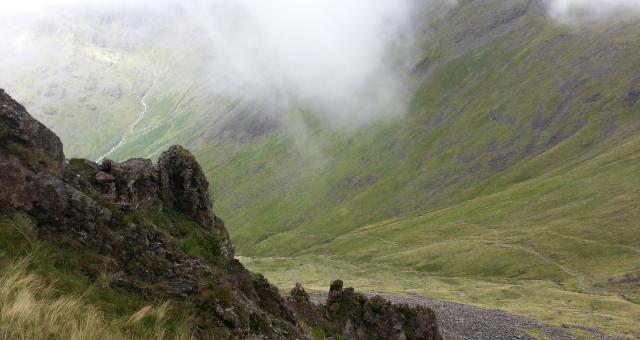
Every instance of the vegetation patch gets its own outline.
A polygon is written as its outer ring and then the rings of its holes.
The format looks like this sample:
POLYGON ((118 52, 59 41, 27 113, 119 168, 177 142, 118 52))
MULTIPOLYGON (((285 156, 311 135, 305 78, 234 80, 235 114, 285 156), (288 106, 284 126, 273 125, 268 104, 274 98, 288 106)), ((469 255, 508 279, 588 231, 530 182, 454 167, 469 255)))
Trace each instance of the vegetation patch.
POLYGON ((108 263, 88 253, 74 240, 62 238, 40 240, 37 236, 33 223, 28 217, 18 214, 0 216, 0 265, 3 269, 0 273, 0 338, 47 339, 120 339, 141 338, 166 339, 190 339, 191 333, 189 306, 177 302, 170 304, 163 302, 152 304, 138 296, 113 290, 109 285, 108 263))

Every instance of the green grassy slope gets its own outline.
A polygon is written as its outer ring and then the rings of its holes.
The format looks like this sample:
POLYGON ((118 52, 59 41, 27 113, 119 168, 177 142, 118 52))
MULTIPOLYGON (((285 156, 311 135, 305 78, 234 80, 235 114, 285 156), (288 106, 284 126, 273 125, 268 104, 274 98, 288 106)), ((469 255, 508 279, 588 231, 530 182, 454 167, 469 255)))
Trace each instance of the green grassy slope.
MULTIPOLYGON (((638 181, 640 139, 635 137, 592 158, 571 162, 556 170, 511 186, 507 189, 413 217, 390 220, 362 227, 299 253, 294 258, 280 259, 249 260, 246 264, 253 269, 272 273, 272 278, 284 287, 299 279, 313 287, 321 288, 327 276, 338 275, 375 290, 396 291, 427 294, 460 301, 505 309, 515 313, 527 314, 558 325, 566 323, 598 326, 611 333, 626 336, 637 335, 640 312, 639 268, 640 252, 637 223, 639 194, 638 181)), ((546 155, 541 155, 519 166, 523 170, 538 162, 544 161, 546 155)))
POLYGON ((297 279, 314 285, 339 274, 375 289, 428 293, 461 301, 504 308, 555 323, 593 324, 620 335, 636 334, 640 245, 637 221, 638 182, 637 137, 639 107, 636 91, 640 85, 637 36, 640 26, 636 23, 605 23, 578 31, 551 21, 534 3, 484 1, 463 5, 453 10, 448 18, 432 25, 421 73, 426 78, 417 91, 407 115, 401 119, 377 122, 355 132, 330 130, 306 114, 296 116, 307 129, 302 147, 284 129, 236 140, 213 135, 181 140, 193 146, 214 180, 216 207, 227 220, 240 253, 255 259, 248 266, 266 272, 286 287, 297 279), (544 308, 550 300, 566 302, 555 305, 557 313, 544 308), (355 263, 361 271, 339 270, 342 264, 347 268, 355 263), (371 285, 369 276, 380 279, 371 285), (513 287, 513 297, 504 290, 513 287))
POLYGON ((36 25, 15 28, 6 33, 9 38, 3 42, 3 63, 0 67, 0 86, 11 93, 44 123, 56 131, 65 141, 65 151, 70 155, 81 155, 94 159, 107 152, 136 118, 141 109, 140 97, 152 85, 153 73, 148 64, 147 44, 143 44, 131 37, 135 32, 123 32, 123 27, 106 19, 86 18, 71 14, 58 18, 44 19, 36 25))
POLYGON ((170 144, 183 144, 194 151, 212 181, 214 203, 217 213, 224 217, 240 254, 252 258, 249 265, 288 287, 295 279, 320 287, 330 279, 340 275, 365 287, 430 294, 466 302, 504 308, 559 324, 566 322, 597 326, 620 335, 638 334, 640 230, 638 223, 638 130, 640 126, 640 22, 605 22, 577 29, 551 21, 538 1, 483 0, 462 3, 425 29, 423 58, 407 81, 418 84, 408 112, 400 118, 379 120, 358 129, 332 129, 305 106, 284 112, 266 109, 265 101, 212 95, 200 66, 206 61, 189 52, 198 48, 188 43, 176 47, 176 53, 155 56, 159 81, 148 101, 150 109, 129 143, 112 155, 116 159, 153 156, 170 144))
POLYGON ((250 255, 288 255, 315 245, 317 241, 295 237, 300 233, 323 232, 331 239, 360 226, 395 217, 405 217, 503 190, 517 183, 545 175, 572 162, 589 159, 623 143, 636 133, 638 108, 632 92, 637 87, 639 62, 635 56, 640 47, 634 38, 640 28, 634 23, 612 24, 577 32, 551 21, 534 5, 483 1, 465 5, 453 10, 450 17, 431 26, 435 32, 426 48, 422 74, 429 75, 416 92, 409 113, 401 119, 375 122, 357 131, 332 130, 309 114, 289 112, 271 120, 258 118, 261 103, 211 99, 204 86, 179 84, 159 87, 165 90, 151 99, 151 113, 138 138, 115 154, 115 158, 134 156, 151 156, 170 143, 182 143, 195 150, 218 189, 213 193, 219 211, 226 215, 240 251, 250 255), (304 140, 292 135, 290 125, 304 127, 304 140), (254 125, 262 126, 271 124, 277 127, 256 132, 254 125))

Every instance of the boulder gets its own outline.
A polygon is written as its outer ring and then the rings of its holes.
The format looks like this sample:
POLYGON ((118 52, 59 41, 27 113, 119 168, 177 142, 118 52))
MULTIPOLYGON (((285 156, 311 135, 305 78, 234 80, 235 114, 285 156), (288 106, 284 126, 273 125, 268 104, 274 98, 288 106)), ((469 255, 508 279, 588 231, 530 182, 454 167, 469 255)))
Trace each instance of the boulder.
POLYGON ((225 322, 229 325, 234 328, 238 328, 242 326, 240 319, 237 314, 233 311, 233 308, 226 308, 222 313, 222 317, 225 322))

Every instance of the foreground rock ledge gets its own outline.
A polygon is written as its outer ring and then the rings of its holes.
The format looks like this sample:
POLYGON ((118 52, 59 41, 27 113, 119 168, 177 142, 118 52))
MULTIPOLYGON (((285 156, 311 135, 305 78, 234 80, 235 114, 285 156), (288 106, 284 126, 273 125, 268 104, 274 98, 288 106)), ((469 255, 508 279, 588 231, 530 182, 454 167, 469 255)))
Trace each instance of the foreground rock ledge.
POLYGON ((311 331, 319 329, 328 337, 355 339, 440 339, 434 313, 428 309, 393 305, 381 298, 369 299, 350 288, 342 289, 342 281, 333 282, 326 306, 312 305, 302 286, 296 286, 287 300, 262 275, 250 273, 234 257, 234 251, 224 224, 213 212, 209 196, 209 184, 200 166, 191 153, 181 146, 173 146, 161 154, 157 166, 147 159, 133 159, 120 163, 106 160, 100 164, 80 159, 65 160, 61 139, 26 112, 25 108, 0 89, 0 213, 4 215, 23 214, 36 223, 38 237, 71 252, 77 252, 85 258, 101 258, 101 273, 96 272, 93 263, 77 269, 94 282, 100 274, 110 276, 109 289, 135 294, 149 300, 179 299, 194 310, 194 337, 210 339, 311 339, 311 331), (188 254, 178 243, 185 233, 192 235, 207 253, 196 256, 188 254), (183 225, 177 230, 175 224, 183 225))
POLYGON ((370 298, 362 294, 355 292, 354 288, 343 288, 343 283, 340 279, 331 283, 326 305, 314 305, 302 286, 297 283, 287 299, 288 306, 295 311, 306 323, 326 330, 332 334, 340 334, 350 339, 441 339, 437 326, 435 314, 432 310, 421 306, 413 307, 406 305, 395 305, 378 296, 370 298))

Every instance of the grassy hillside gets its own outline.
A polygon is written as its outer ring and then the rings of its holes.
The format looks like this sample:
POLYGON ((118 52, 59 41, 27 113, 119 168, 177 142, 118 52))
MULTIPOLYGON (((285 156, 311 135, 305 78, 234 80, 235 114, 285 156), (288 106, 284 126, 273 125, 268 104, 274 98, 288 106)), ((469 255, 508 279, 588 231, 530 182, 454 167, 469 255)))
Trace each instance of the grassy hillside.
POLYGON ((136 37, 136 32, 123 32, 123 23, 104 18, 85 18, 76 14, 70 13, 60 18, 43 19, 32 25, 10 26, 6 33, 8 37, 2 44, 4 49, 0 85, 18 99, 44 123, 55 130, 65 141, 66 152, 72 155, 81 155, 95 159, 109 149, 136 118, 141 109, 140 97, 152 84, 154 74, 148 66, 148 44, 144 44, 136 37))
MULTIPOLYGON (((594 158, 629 141, 636 133, 638 108, 636 94, 639 61, 634 57, 640 47, 634 38, 640 27, 634 23, 608 24, 579 32, 551 21, 535 2, 506 4, 484 0, 455 8, 446 20, 434 23, 415 79, 426 78, 417 91, 409 111, 403 118, 376 122, 355 131, 332 130, 309 111, 289 112, 274 116, 262 114, 269 103, 211 98, 203 85, 186 80, 164 86, 151 99, 151 111, 137 138, 114 155, 117 159, 135 155, 148 156, 170 143, 183 143, 194 149, 218 188, 213 194, 218 207, 231 221, 233 235, 241 251, 249 255, 289 255, 314 245, 318 242, 294 236, 299 233, 321 232, 335 237, 362 226, 392 218, 410 216, 508 189, 515 184, 561 171, 571 164, 594 158)), ((185 69, 179 68, 164 79, 174 79, 185 69)))
MULTIPOLYGON (((448 207, 431 211, 416 217, 389 220, 365 226, 286 258, 244 259, 250 268, 270 273, 277 284, 285 287, 298 280, 311 287, 321 288, 326 277, 341 276, 360 286, 375 290, 416 293, 498 308, 521 314, 530 315, 554 324, 594 325, 611 334, 630 337, 637 336, 640 311, 639 267, 640 251, 637 226, 639 191, 626 189, 638 185, 640 138, 633 139, 594 158, 569 164, 565 167, 512 186, 504 191, 482 196, 448 207)), ((300 238, 322 238, 330 235, 312 235, 301 233, 300 238)), ((522 165, 523 169, 540 159, 534 159, 522 165)))
POLYGON ((270 126, 248 112, 229 108, 230 115, 243 115, 244 119, 206 121, 172 121, 171 138, 161 140, 182 141, 194 148, 214 180, 216 208, 227 218, 240 254, 256 259, 248 265, 289 286, 295 278, 311 285, 341 274, 360 283, 373 276, 381 279, 367 287, 395 291, 416 291, 462 301, 504 308, 517 313, 529 314, 554 323, 593 324, 620 335, 637 334, 638 296, 637 284, 640 241, 636 224, 638 164, 636 159, 639 71, 637 34, 640 30, 638 23, 606 23, 580 30, 554 23, 535 2, 508 3, 484 1, 459 6, 443 21, 434 23, 414 82, 423 77, 407 114, 401 119, 379 121, 357 131, 332 130, 304 112, 287 114, 275 130, 256 134, 251 125, 270 126), (325 269, 316 256, 363 268, 359 271, 329 271, 340 266, 330 262, 325 269), (293 119, 305 129, 303 142, 286 130, 287 123, 293 119), (551 300, 564 301, 555 313, 545 307, 551 300), (290 269, 298 261, 308 266, 290 269), (324 272, 322 279, 309 273, 324 272))
MULTIPOLYGON (((116 159, 153 156, 170 144, 182 144, 194 151, 213 183, 215 211, 224 217, 240 254, 249 258, 246 263, 288 288, 294 279, 318 288, 338 275, 370 289, 421 293, 533 315, 547 322, 596 326, 616 335, 639 336, 640 228, 638 224, 640 118, 640 22, 603 22, 580 28, 565 26, 549 18, 540 1, 464 1, 424 29, 424 50, 414 69, 407 72, 407 81, 416 86, 410 107, 402 117, 378 120, 358 129, 332 127, 302 103, 296 108, 283 110, 267 99, 231 98, 209 92, 207 76, 199 68, 207 59, 196 54, 197 44, 185 41, 170 53, 155 50, 154 60, 159 77, 149 101, 149 112, 127 144, 111 156, 116 159)), ((76 136, 62 134, 66 142, 78 143, 76 136)))
POLYGON ((0 265, 3 269, 0 274, 0 337, 8 338, 37 339, 41 338, 60 339, 84 339, 91 338, 114 339, 148 338, 159 339, 191 339, 192 331, 189 319, 189 311, 182 302, 170 303, 161 301, 147 302, 139 295, 121 292, 109 287, 111 277, 104 272, 106 265, 103 259, 87 253, 82 246, 72 240, 42 240, 37 237, 34 225, 30 218, 17 214, 0 216, 0 265), (87 276, 98 276, 91 282, 87 276), (90 267, 93 273, 85 272, 90 267))

